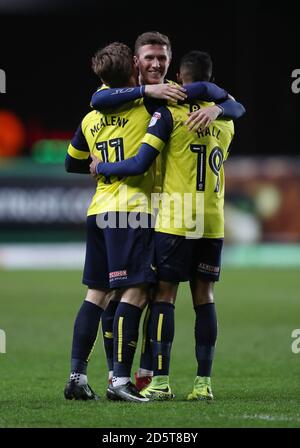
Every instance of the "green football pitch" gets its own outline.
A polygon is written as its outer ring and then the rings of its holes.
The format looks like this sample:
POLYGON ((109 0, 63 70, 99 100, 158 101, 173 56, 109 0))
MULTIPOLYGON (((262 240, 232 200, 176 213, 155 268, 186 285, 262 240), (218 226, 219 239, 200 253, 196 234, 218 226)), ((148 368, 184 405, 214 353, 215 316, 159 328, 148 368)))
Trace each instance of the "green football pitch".
MULTIPOLYGON (((119 403, 109 402, 105 399, 107 374, 101 335, 99 338, 89 364, 89 383, 101 396, 101 402, 87 402, 66 401, 63 396, 63 389, 68 377, 71 340, 74 318, 84 296, 85 289, 81 284, 81 271, 0 271, 0 328, 6 332, 6 353, 0 353, 0 428, 35 427, 178 428, 227 427, 300 427, 300 410, 299 406, 300 388, 300 355, 292 352, 292 330, 300 327, 299 271, 293 270, 271 270, 225 269, 222 275, 222 280, 216 287, 216 297, 219 325, 219 332, 212 381, 215 400, 210 404, 203 402, 186 402, 186 396, 191 391, 196 371, 193 330, 194 317, 187 284, 181 284, 176 307, 176 324, 170 375, 171 387, 177 398, 170 402, 155 402, 144 404, 119 403)), ((137 367, 139 347, 133 368, 137 367)))

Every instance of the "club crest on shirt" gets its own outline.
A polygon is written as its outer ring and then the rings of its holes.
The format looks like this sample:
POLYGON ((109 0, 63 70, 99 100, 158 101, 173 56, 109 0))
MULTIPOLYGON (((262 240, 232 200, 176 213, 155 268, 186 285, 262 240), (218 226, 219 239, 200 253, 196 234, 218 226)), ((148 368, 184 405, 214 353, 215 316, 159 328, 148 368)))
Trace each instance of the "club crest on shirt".
POLYGON ((152 117, 149 124, 149 127, 151 127, 155 125, 158 119, 159 120, 161 117, 161 113, 157 112, 155 112, 152 117))

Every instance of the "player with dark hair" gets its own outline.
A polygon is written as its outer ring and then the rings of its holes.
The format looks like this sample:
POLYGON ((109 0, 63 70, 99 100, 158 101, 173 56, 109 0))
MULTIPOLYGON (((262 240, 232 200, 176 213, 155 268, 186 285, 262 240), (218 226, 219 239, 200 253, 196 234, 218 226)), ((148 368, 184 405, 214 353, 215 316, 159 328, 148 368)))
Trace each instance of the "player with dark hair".
MULTIPOLYGON (((177 74, 177 79, 180 84, 184 83, 190 83, 194 79, 199 79, 206 81, 213 82, 214 78, 212 74, 213 66, 211 56, 206 52, 195 50, 187 53, 181 58, 180 65, 180 73, 177 74)), ((211 117, 207 115, 207 108, 203 109, 199 109, 188 114, 189 118, 187 121, 188 128, 195 131, 200 128, 205 128, 210 122, 211 117)), ((230 99, 234 98, 230 95, 228 95, 230 99)))
POLYGON ((212 61, 211 57, 208 53, 201 51, 194 50, 187 53, 181 58, 180 65, 180 72, 177 76, 180 83, 182 83, 184 78, 186 84, 187 83, 193 82, 194 79, 201 79, 204 81, 212 81, 212 61))
MULTIPOLYGON (((154 375, 151 384, 140 393, 146 398, 164 400, 173 398, 169 383, 169 371, 170 355, 174 334, 174 308, 179 282, 189 280, 196 317, 195 324, 196 355, 198 368, 193 391, 188 397, 189 400, 213 399, 210 379, 217 332, 217 321, 213 293, 214 283, 219 280, 222 247, 224 234, 224 173, 223 162, 227 159, 228 151, 234 132, 232 121, 216 120, 205 130, 190 132, 185 124, 187 115, 197 110, 203 110, 207 104, 194 100, 184 104, 161 107, 154 114, 137 156, 120 162, 92 164, 95 172, 107 175, 135 176, 147 171, 160 152, 163 164, 162 194, 169 197, 173 195, 174 200, 169 210, 161 200, 155 234, 155 243, 159 283, 151 313, 151 333, 154 375), (175 223, 178 217, 178 210, 182 210, 186 194, 191 195, 192 201, 179 225, 175 223)), ((208 53, 194 51, 184 56, 180 68, 180 77, 184 83, 188 81, 202 81, 210 77, 212 65, 208 53)))

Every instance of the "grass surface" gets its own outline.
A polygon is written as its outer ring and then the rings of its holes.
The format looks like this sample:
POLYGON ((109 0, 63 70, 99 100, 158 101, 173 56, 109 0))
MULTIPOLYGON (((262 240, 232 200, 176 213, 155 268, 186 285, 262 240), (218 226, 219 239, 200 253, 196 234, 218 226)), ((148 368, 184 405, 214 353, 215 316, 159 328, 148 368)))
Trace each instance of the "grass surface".
MULTIPOLYGON (((0 271, 0 326, 7 334, 7 354, 0 354, 0 428, 35 427, 95 427, 118 428, 124 427, 165 428, 238 427, 300 427, 300 389, 299 376, 300 356, 291 352, 292 330, 300 327, 299 274, 296 270, 227 270, 223 272, 221 281, 215 289, 219 323, 219 333, 212 380, 215 401, 210 404, 199 402, 186 402, 186 396, 191 391, 196 371, 193 331, 194 315, 186 283, 181 285, 176 306, 176 332, 172 355, 170 379, 172 388, 177 397, 171 402, 142 404, 112 403, 104 399, 107 380, 106 366, 101 336, 99 337, 89 365, 89 383, 102 397, 100 402, 71 402, 64 400, 62 392, 69 373, 70 350, 74 319, 85 293, 85 288, 81 284, 81 272, 75 271, 0 271)), ((135 369, 139 360, 136 355, 135 369)))

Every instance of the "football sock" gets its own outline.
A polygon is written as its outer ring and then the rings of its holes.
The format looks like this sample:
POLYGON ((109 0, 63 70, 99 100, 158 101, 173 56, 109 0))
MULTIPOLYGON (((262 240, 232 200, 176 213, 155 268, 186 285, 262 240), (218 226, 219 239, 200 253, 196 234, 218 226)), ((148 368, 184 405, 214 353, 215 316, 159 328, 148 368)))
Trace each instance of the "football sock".
POLYGON ((128 383, 130 381, 130 377, 113 377, 112 379, 112 383, 113 387, 117 387, 128 383))
POLYGON ((141 318, 142 310, 138 307, 124 302, 120 302, 115 314, 113 327, 114 339, 114 377, 130 377, 132 364, 137 344, 138 338, 139 323, 141 318))
POLYGON ((170 356, 171 348, 174 337, 174 310, 175 308, 173 304, 165 302, 156 302, 152 305, 151 328, 151 334, 153 358, 153 372, 154 376, 168 375, 169 373, 170 356))
POLYGON ((153 372, 152 370, 142 369, 144 368, 139 368, 137 373, 137 377, 139 378, 153 376, 153 372))
POLYGON ((196 353, 196 357, 198 364, 197 376, 206 377, 210 377, 214 355, 215 344, 217 337, 217 317, 214 303, 208 303, 203 305, 199 305, 195 307, 196 316, 195 329, 196 353))
POLYGON ((103 313, 101 317, 102 327, 103 338, 106 357, 109 372, 113 370, 113 322, 115 313, 119 302, 115 301, 110 301, 107 307, 103 313))
POLYGON ((71 372, 86 374, 87 370, 88 358, 92 350, 97 337, 99 323, 103 309, 93 303, 86 301, 84 301, 77 315, 74 326, 71 361, 71 372))
POLYGON ((152 305, 148 305, 144 318, 143 325, 143 335, 141 353, 140 362, 140 366, 138 375, 139 377, 144 376, 151 376, 153 372, 152 369, 152 348, 151 344, 150 331, 151 313, 152 305), (149 374, 139 374, 143 371, 151 372, 149 374))
POLYGON ((87 375, 81 374, 82 373, 72 372, 70 375, 70 380, 74 380, 76 384, 80 386, 81 385, 86 385, 87 383, 87 375))

